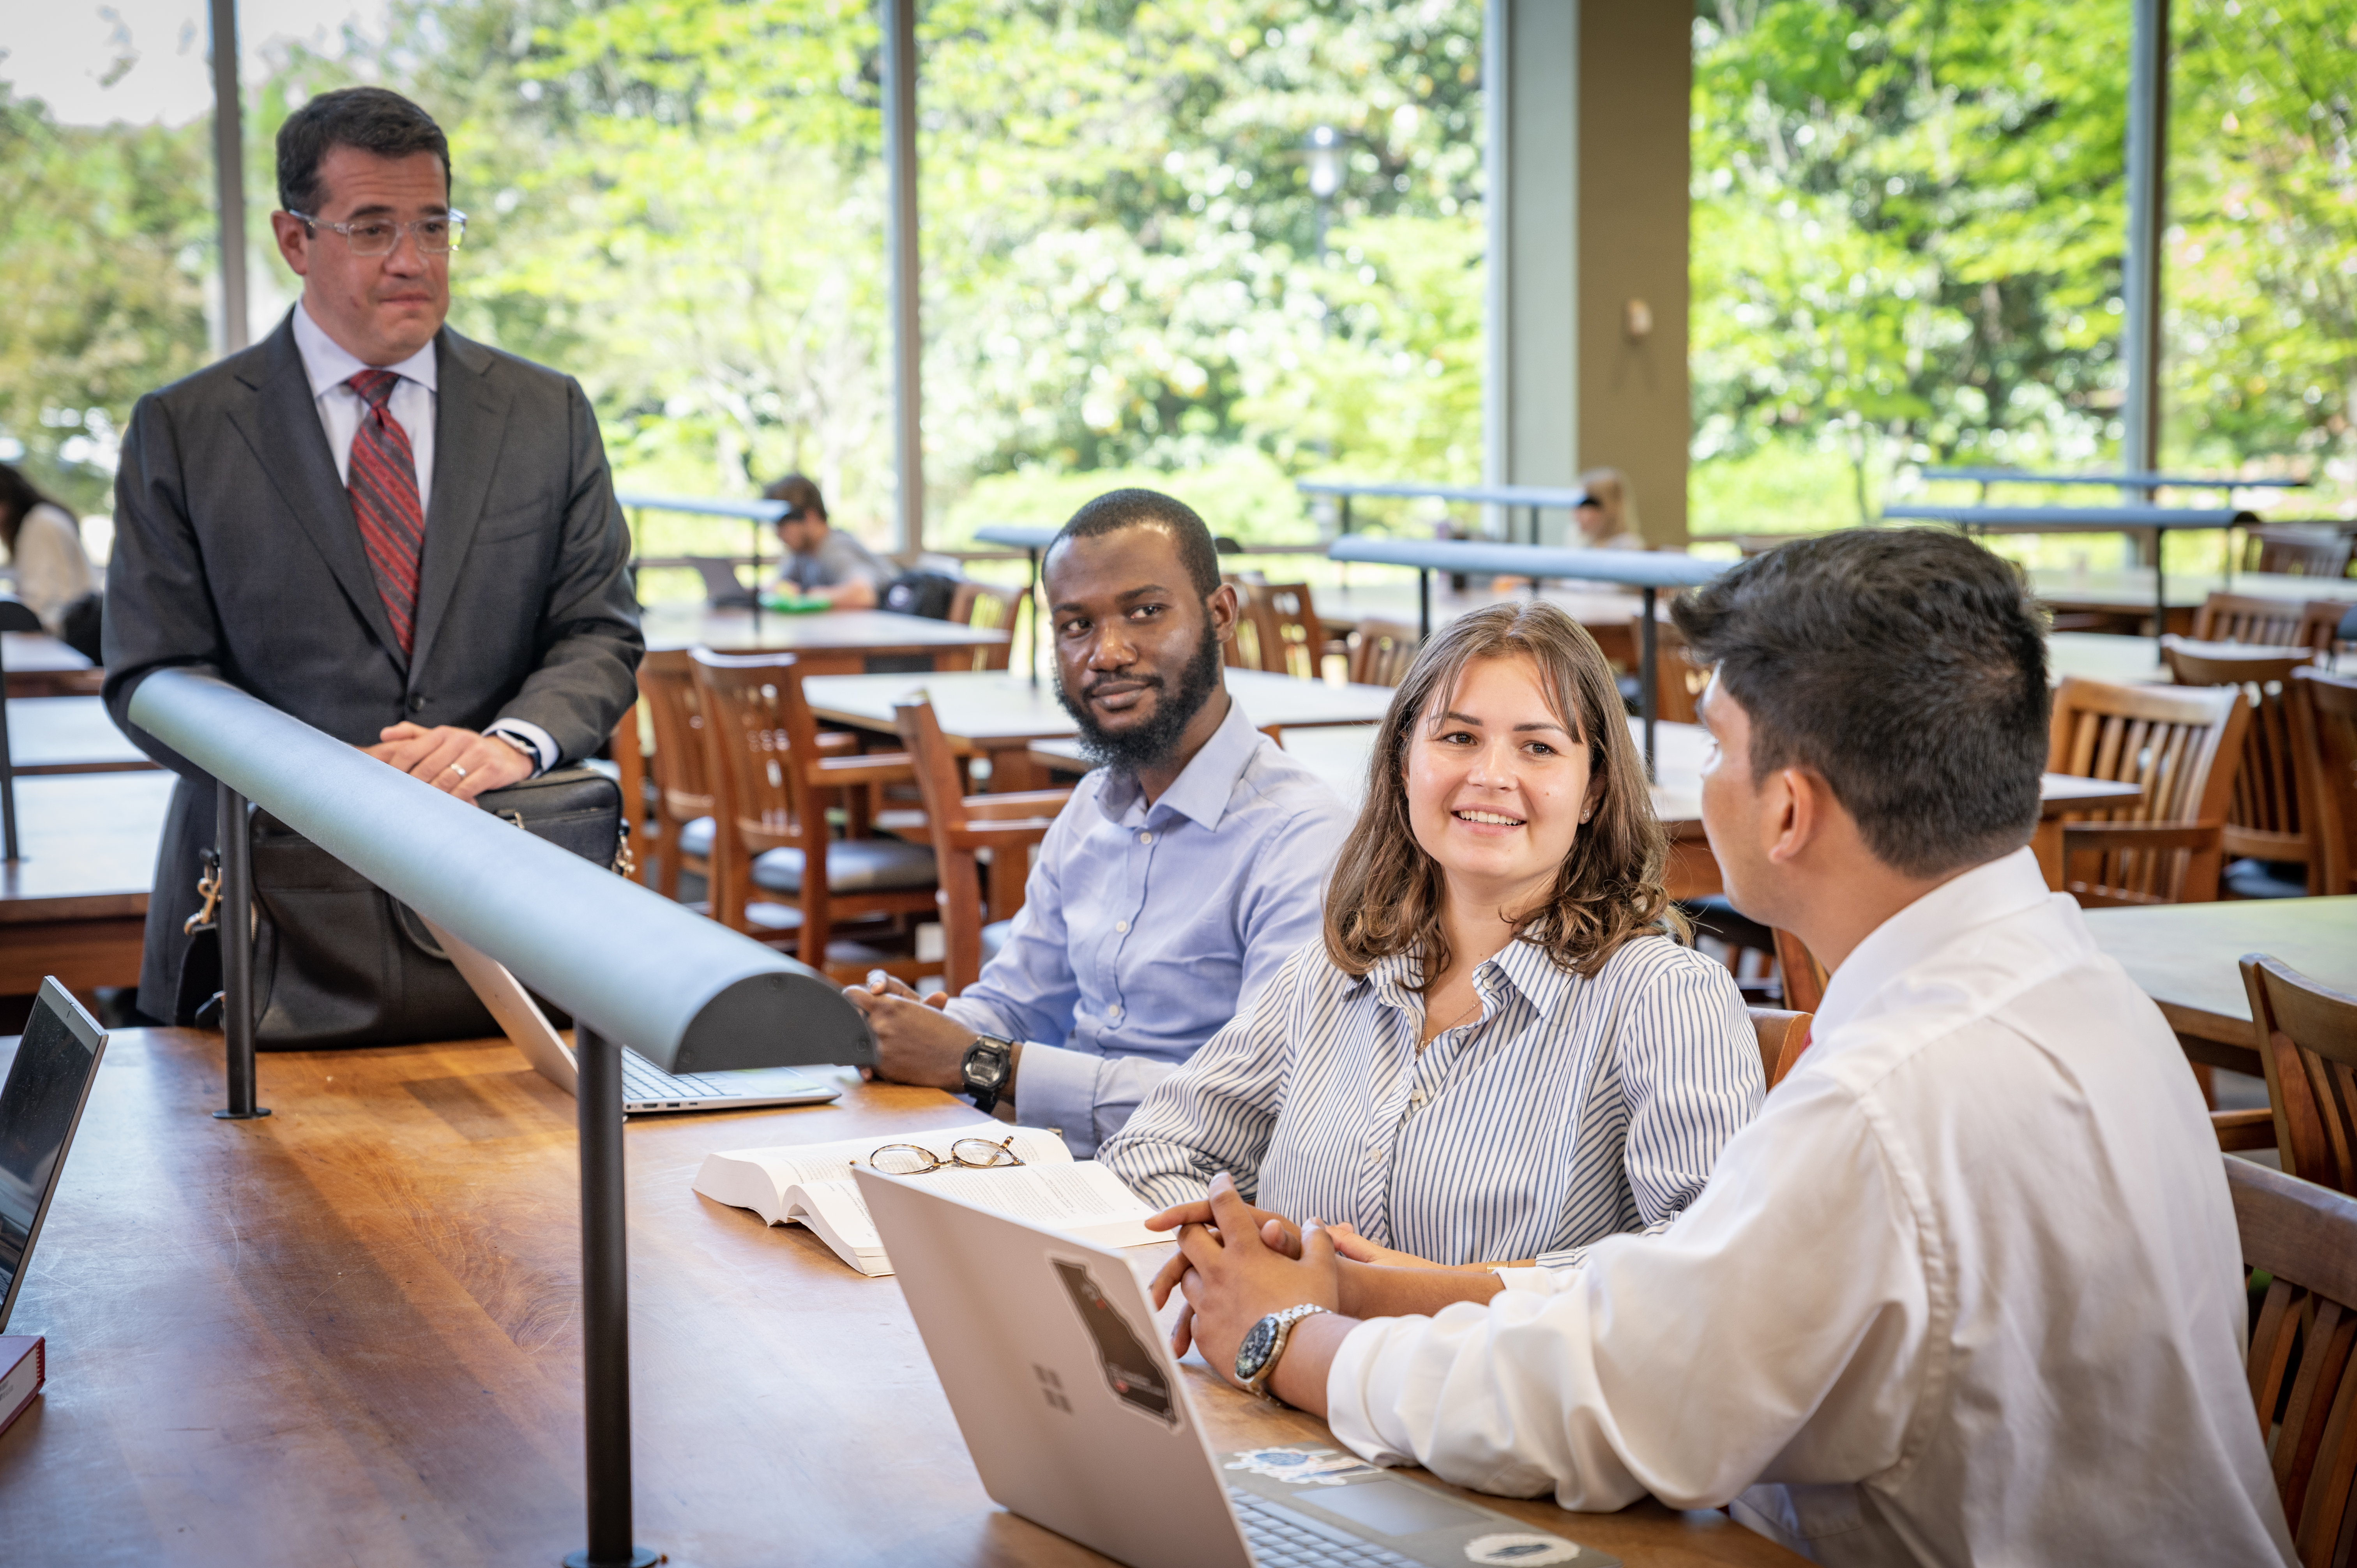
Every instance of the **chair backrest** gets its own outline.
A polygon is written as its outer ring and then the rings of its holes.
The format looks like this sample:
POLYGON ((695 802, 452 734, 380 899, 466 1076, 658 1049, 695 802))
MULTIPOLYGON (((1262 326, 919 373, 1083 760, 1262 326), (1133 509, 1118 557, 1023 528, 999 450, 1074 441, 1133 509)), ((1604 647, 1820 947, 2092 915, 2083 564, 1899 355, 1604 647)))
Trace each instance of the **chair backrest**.
POLYGON ((1771 1091, 1797 1063, 1808 1045, 1813 1015, 1805 1011, 1793 1012, 1755 1007, 1748 1009, 1761 1055, 1767 1086, 1771 1091))
POLYGON ((1259 668, 1266 671, 1318 680, 1326 634, 1313 609, 1310 588, 1306 583, 1259 584, 1243 585, 1245 617, 1254 623, 1259 668))
MULTIPOLYGON (((947 619, 980 629, 996 629, 1013 634, 1024 596, 1021 590, 996 586, 970 580, 962 580, 954 592, 947 619)), ((973 668, 979 670, 1004 670, 1009 667, 1009 644, 1000 644, 976 650, 973 668)))
POLYGON ((1378 618, 1362 619, 1349 639, 1347 679, 1353 683, 1396 687, 1405 676, 1418 650, 1419 641, 1415 628, 1403 624, 1378 618))
POLYGON ((701 701, 694 679, 694 664, 685 650, 662 650, 646 652, 638 670, 638 685, 648 704, 656 743, 651 771, 667 816, 677 822, 710 814, 713 809, 701 701))
POLYGON ((2240 688, 2251 706, 2239 762, 2233 773, 2223 848, 2226 856, 2253 856, 2268 861, 2309 863, 2315 847, 2304 826, 2300 776, 2288 706, 2291 671, 2309 663, 2312 655, 2299 649, 2269 649, 2235 644, 2191 644, 2172 637, 2162 639, 2163 656, 2179 686, 2240 688))
POLYGON ((2249 643, 2330 651, 2333 629, 2346 607, 2313 601, 2308 603, 2261 596, 2245 596, 2212 592, 2195 613, 2191 637, 2198 641, 2249 643))
POLYGON ((2331 525, 2281 524, 2252 528, 2247 534, 2244 570, 2267 574, 2337 577, 2345 575, 2352 558, 2352 540, 2349 534, 2331 525))
MULTIPOLYGON (((2048 771, 2140 785, 2143 795, 2134 805, 2075 814, 2076 820, 2161 825, 2223 824, 2249 712, 2239 689, 2128 686, 2069 676, 2054 693, 2048 771)), ((2176 902, 2187 897, 2214 897, 2215 891, 2189 888, 2193 849, 2123 848, 2100 854, 2090 875, 2069 884, 2083 901, 2176 902)))
POLYGON ((817 757, 816 725, 802 697, 801 682, 811 667, 803 658, 784 652, 730 655, 698 648, 690 652, 706 718, 705 740, 719 815, 726 819, 754 854, 797 835, 800 820, 800 780, 794 759, 817 757))
POLYGON ((2357 1462, 2357 1361, 2350 1353, 2357 1339, 2357 1200, 2241 1158, 2222 1155, 2250 1283, 2267 1283, 2251 1334, 2246 1363, 2255 1410, 2279 1498, 2303 1568, 2325 1568, 2351 1562, 2348 1524, 2357 1462))
POLYGON ((2276 1127, 2276 1144, 2286 1171, 2302 1178, 2357 1196, 2357 998, 2325 986, 2268 955, 2250 953, 2239 961, 2253 1018, 2253 1038, 2261 1054, 2276 1127))
POLYGON ((2240 692, 2232 688, 2203 689, 2131 686, 2067 676, 2054 694, 2048 770, 2072 776, 2141 784, 2144 796, 2134 805, 2086 814, 2097 820, 2161 823, 2222 821, 2231 793, 2232 772, 2217 766, 2234 720, 2244 711, 2240 692))
POLYGON ((920 692, 895 703, 895 717, 901 738, 909 752, 929 824, 935 836, 937 854, 944 851, 943 835, 967 825, 963 784, 955 756, 941 728, 929 696, 920 692))
POLYGON ((2357 893, 2357 678, 2337 677, 2314 669, 2294 671, 2287 708, 2309 831, 2315 844, 2317 874, 2310 887, 2328 896, 2357 893))
POLYGON ((1789 1007, 1812 1015, 1820 1008, 1830 974, 1798 937, 1788 930, 1774 929, 1774 940, 1782 998, 1789 1007))

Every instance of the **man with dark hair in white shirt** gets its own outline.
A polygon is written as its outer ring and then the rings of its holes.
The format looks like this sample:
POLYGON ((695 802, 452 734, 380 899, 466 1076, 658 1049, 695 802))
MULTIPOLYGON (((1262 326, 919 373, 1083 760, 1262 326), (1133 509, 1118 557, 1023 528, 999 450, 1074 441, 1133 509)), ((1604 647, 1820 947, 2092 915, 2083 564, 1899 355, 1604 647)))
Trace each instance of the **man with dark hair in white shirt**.
POLYGON ((1189 1310, 1177 1328, 1212 1365, 1323 1416, 1356 1452, 1506 1495, 1553 1494, 1565 1508, 1614 1510, 1649 1491, 1676 1508, 1729 1504, 1750 1526, 1824 1563, 2276 1563, 2294 1560, 2244 1369, 2247 1313, 2235 1220, 2201 1097, 2159 1012, 2093 943, 2073 901, 2047 890, 2030 851, 2049 705, 2040 622, 2008 566, 1958 534, 1868 530, 1793 543, 1743 564, 1677 607, 1677 621, 1714 676, 1700 710, 1719 747, 1704 778, 1704 819, 1732 902, 1754 919, 1795 932, 1833 972, 1806 1057, 1724 1149, 1702 1195, 1662 1236, 1605 1239, 1579 1270, 1441 1273, 1351 1265, 1313 1228, 1293 1251, 1218 1177, 1211 1225, 1182 1232, 1189 1310))

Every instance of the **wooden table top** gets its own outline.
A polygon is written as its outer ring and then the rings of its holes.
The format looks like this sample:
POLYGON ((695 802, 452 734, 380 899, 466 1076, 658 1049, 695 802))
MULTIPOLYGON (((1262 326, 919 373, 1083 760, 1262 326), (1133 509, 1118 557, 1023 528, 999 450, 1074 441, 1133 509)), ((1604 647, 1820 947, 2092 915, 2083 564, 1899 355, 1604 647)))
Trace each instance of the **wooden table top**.
MULTIPOLYGON (((1700 827, 1700 776, 1713 743, 1702 725, 1664 722, 1656 725, 1656 782, 1652 790, 1656 816, 1675 833, 1700 827)), ((1289 729, 1283 737, 1283 746, 1354 807, 1361 800, 1376 731, 1372 725, 1289 729)), ((2046 816, 2130 803, 2141 797, 2136 785, 2049 774, 2042 776, 2042 799, 2046 816)), ((1028 748, 1033 758, 1044 766, 1067 771, 1087 769, 1091 765, 1075 740, 1053 739, 1034 742, 1028 748)), ((1641 725, 1630 719, 1632 740, 1642 746, 1641 725)))
POLYGON ((2357 993, 2357 896, 2311 898, 2238 900, 2150 908, 2089 909, 2084 917, 2097 941, 2158 1004, 2177 1033, 2248 1049, 2255 1061, 2247 997, 2237 963, 2244 954, 2269 953, 2312 978, 2346 993, 2357 993))
POLYGON ((49 775, 18 779, 16 790, 23 860, 0 865, 0 926, 26 922, 143 916, 145 912, 162 825, 176 776, 158 770, 79 775, 49 775))
POLYGON ((61 641, 42 633, 0 632, 0 664, 5 664, 6 694, 13 697, 48 697, 70 694, 97 694, 104 673, 93 667, 88 659, 61 641))
MULTIPOLYGON (((2199 607, 2212 592, 2294 600, 2357 600, 2357 579, 2237 572, 2230 578, 2217 572, 2171 572, 2167 577, 2167 602, 2172 608, 2199 607)), ((2068 568, 2039 567, 2029 572, 2035 597, 2047 605, 2150 611, 2156 593, 2151 567, 2079 571, 2068 568)))
MULTIPOLYGON (((896 733, 894 701, 917 691, 930 692, 945 736, 958 752, 1016 747, 1035 740, 1072 736, 1077 727, 1057 699, 1051 676, 1035 684, 1020 671, 961 671, 942 673, 813 676, 804 682, 805 694, 817 718, 888 734, 896 733)), ((1383 716, 1393 694, 1390 687, 1337 684, 1231 667, 1223 671, 1227 689, 1257 727, 1370 725, 1383 716)))
POLYGON ((5 707, 11 758, 16 772, 23 774, 79 773, 149 769, 156 767, 117 729, 96 695, 9 699, 5 707))
POLYGON ((750 609, 714 609, 700 601, 670 601, 642 607, 641 626, 650 650, 702 647, 727 652, 825 650, 882 655, 922 653, 1003 645, 1009 641, 1008 632, 881 610, 839 610, 798 614, 762 612, 757 618, 750 609))
MULTIPOLYGON (((10 1330, 48 1336, 48 1390, 0 1439, 0 1563, 283 1564, 548 1563, 584 1545, 577 1204, 573 1104, 503 1042, 262 1057, 260 1121, 221 1122, 220 1037, 176 1030, 115 1032, 10 1330)), ((698 1197, 689 1185, 704 1153, 721 1148, 897 1133, 975 1113, 937 1091, 860 1084, 847 1072, 845 1099, 831 1107, 631 1119, 625 1132, 630 1219, 636 1538, 680 1564, 1089 1564, 1105 1560, 998 1509, 985 1496, 896 1283, 849 1271, 811 1234, 698 1197)), ((1483 1498, 1487 1505, 1641 1564, 1779 1564, 1799 1561, 1713 1511, 1680 1515, 1650 1501, 1612 1515, 1566 1515, 1544 1503, 1483 1498)), ((1329 1439, 1313 1419, 1250 1401, 1189 1362, 1198 1412, 1221 1449, 1329 1439)))

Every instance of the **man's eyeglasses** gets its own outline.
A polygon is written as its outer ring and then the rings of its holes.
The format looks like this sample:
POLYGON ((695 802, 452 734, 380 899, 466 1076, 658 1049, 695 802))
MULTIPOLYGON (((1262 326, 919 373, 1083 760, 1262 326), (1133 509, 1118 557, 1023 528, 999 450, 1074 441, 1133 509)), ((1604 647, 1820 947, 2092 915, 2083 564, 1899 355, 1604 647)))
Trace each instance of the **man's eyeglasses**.
POLYGON ((387 219, 367 219, 332 223, 290 209, 288 214, 312 228, 332 230, 341 236, 354 256, 371 257, 389 254, 396 248, 403 233, 414 234, 419 250, 425 254, 446 254, 460 246, 468 220, 464 213, 455 210, 403 223, 387 219))
POLYGON ((953 1165, 974 1169, 1020 1165, 1026 1163, 1010 1149, 1015 1136, 1010 1134, 1005 1141, 996 1144, 981 1138, 960 1139, 951 1145, 949 1160, 944 1161, 923 1146, 903 1144, 887 1144, 874 1151, 867 1163, 879 1171, 899 1176, 927 1174, 953 1165))

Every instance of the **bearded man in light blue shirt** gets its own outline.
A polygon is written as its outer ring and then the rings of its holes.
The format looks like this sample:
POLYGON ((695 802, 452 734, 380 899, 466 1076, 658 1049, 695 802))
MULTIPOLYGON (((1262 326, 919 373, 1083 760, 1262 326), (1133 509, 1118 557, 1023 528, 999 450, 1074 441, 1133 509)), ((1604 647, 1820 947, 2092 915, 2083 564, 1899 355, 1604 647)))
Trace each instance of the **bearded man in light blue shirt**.
POLYGON ((878 1041, 877 1078, 973 1093, 984 1110, 1008 1101, 1019 1123, 1057 1128, 1082 1157, 1121 1127, 1149 1091, 1242 1010, 1294 950, 1319 936, 1322 889, 1351 817, 1334 792, 1256 729, 1223 687, 1222 646, 1232 634, 1239 609, 1202 519, 1178 500, 1149 490, 1125 489, 1082 506, 1049 546, 1043 565, 1062 701, 1097 768, 1081 782, 1045 839, 1008 940, 961 997, 925 999, 882 977, 845 993, 867 1014, 878 1041))

